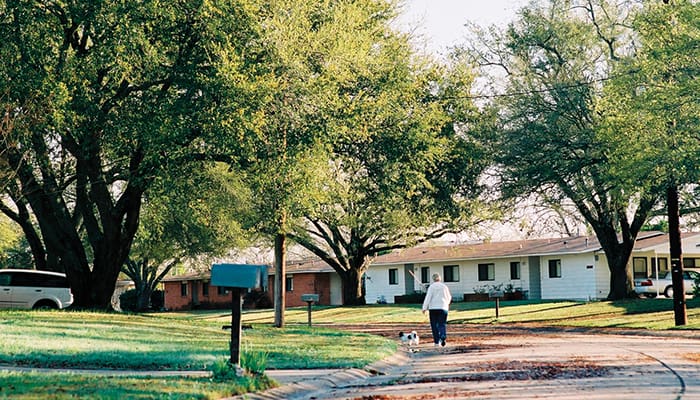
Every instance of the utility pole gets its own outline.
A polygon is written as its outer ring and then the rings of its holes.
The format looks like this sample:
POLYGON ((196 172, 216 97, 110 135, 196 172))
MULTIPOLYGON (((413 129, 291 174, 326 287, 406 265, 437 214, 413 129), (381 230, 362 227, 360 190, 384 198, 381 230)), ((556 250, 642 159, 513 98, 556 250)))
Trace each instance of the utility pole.
POLYGON ((671 261, 671 267, 673 294, 673 299, 675 322, 676 326, 687 325, 687 319, 685 295, 683 277, 683 270, 681 238, 679 219, 678 187, 672 183, 667 189, 667 207, 669 230, 669 241, 671 261))
MULTIPOLYGON (((676 326, 687 325, 687 316, 684 285, 683 278, 682 243, 680 229, 680 222, 678 192, 678 185, 672 178, 667 189, 667 212, 669 228, 669 243, 671 262, 671 267, 673 294, 674 316, 676 326)), ((676 125, 672 123, 668 125, 671 136, 676 125)), ((669 4, 669 0, 663 0, 663 4, 669 4)))

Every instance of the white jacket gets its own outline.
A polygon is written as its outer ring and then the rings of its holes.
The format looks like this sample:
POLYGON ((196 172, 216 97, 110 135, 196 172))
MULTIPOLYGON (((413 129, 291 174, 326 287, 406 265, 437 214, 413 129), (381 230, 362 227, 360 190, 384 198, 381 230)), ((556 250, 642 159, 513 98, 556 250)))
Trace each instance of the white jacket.
POLYGON ((449 305, 452 299, 449 289, 444 283, 439 281, 437 282, 433 282, 428 288, 426 296, 421 310, 434 310, 441 309, 447 311, 449 310, 449 305))

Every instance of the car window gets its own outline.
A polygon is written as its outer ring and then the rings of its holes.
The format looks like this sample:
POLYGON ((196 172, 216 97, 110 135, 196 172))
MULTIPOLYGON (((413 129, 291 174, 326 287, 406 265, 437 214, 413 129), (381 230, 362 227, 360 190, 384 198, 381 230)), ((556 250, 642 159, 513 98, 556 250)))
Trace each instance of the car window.
POLYGON ((12 272, 13 277, 10 284, 13 286, 40 286, 37 283, 36 277, 32 276, 34 274, 22 272, 12 272))
POLYGON ((11 275, 8 273, 2 273, 4 274, 0 274, 0 286, 9 286, 10 284, 11 279, 11 275))
POLYGON ((700 274, 694 271, 685 271, 684 274, 688 277, 684 279, 689 279, 694 280, 700 277, 700 274))
POLYGON ((68 288, 69 286, 66 277, 45 274, 26 272, 14 272, 11 281, 11 286, 36 287, 68 288))

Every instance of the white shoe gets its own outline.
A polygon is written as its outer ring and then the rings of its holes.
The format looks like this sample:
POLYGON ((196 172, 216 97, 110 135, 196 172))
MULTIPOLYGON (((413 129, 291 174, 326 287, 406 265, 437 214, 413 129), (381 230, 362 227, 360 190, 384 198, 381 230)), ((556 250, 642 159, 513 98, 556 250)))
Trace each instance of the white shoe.
POLYGON ((440 345, 439 343, 435 343, 434 346, 435 347, 437 348, 441 346, 440 345))

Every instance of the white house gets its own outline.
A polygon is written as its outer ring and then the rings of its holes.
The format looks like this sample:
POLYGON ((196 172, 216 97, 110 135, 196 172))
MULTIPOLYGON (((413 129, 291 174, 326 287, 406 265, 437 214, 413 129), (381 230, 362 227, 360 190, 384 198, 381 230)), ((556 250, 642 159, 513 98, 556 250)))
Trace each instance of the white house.
MULTIPOLYGON (((380 299, 392 304, 396 296, 423 292, 427 286, 433 273, 439 272, 450 289, 456 301, 462 300, 464 294, 487 292, 495 288, 520 290, 530 299, 603 299, 609 294, 610 276, 605 255, 597 239, 593 236, 576 237, 436 246, 422 246, 396 251, 376 258, 365 276, 366 299, 369 304, 380 299)), ((634 278, 654 277, 668 270, 670 265, 668 235, 660 232, 641 232, 637 240, 630 261, 634 278)), ((684 233, 682 241, 684 266, 700 268, 700 233, 684 233)))

